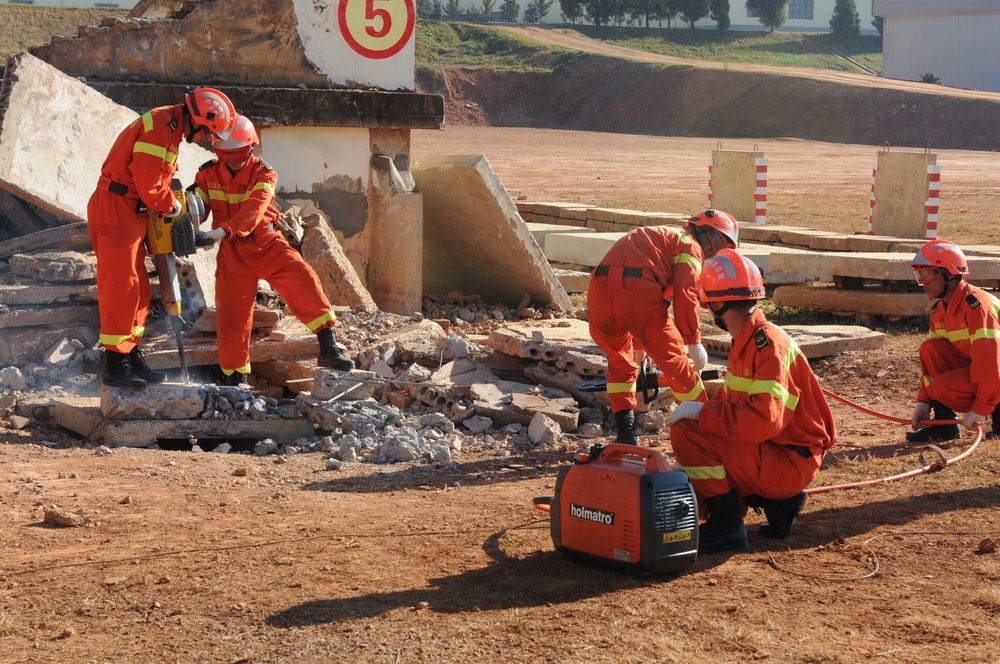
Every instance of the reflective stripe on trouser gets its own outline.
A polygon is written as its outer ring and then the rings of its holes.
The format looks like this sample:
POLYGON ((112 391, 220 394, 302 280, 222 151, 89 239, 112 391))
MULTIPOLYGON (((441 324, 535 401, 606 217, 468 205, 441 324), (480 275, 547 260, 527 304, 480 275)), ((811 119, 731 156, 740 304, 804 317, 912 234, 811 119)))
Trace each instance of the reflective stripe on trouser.
POLYGON ((670 429, 671 443, 676 460, 688 474, 699 500, 723 494, 735 488, 742 495, 758 495, 767 498, 780 499, 792 496, 810 484, 819 472, 821 460, 818 456, 806 458, 780 445, 768 442, 757 445, 750 445, 739 442, 739 436, 734 432, 728 437, 714 433, 701 431, 696 421, 682 420, 670 429))
POLYGON ((143 244, 147 229, 145 215, 135 213, 136 200, 115 194, 103 189, 97 189, 88 202, 88 229, 97 260, 97 285, 101 343, 109 350, 127 354, 141 342, 150 305, 150 281, 145 265, 146 250, 143 244))
POLYGON ((670 317, 669 304, 662 296, 662 290, 656 282, 640 278, 623 278, 611 276, 592 277, 588 293, 588 305, 591 337, 608 355, 607 383, 611 410, 615 412, 634 409, 636 402, 635 384, 640 369, 634 358, 634 349, 644 350, 653 361, 678 401, 692 400, 707 401, 707 395, 699 375, 691 367, 686 356, 686 347, 680 334, 670 317))
POLYGON ((250 361, 249 350, 254 303, 259 279, 265 279, 281 296, 293 314, 314 332, 333 325, 336 320, 330 304, 314 271, 288 243, 280 233, 269 233, 259 237, 229 238, 221 242, 217 262, 216 285, 217 331, 220 367, 224 370, 249 370, 250 361))
POLYGON ((958 412, 967 413, 972 407, 975 400, 975 391, 971 378, 971 363, 953 344, 942 338, 932 338, 922 342, 919 351, 921 378, 928 397, 958 412))

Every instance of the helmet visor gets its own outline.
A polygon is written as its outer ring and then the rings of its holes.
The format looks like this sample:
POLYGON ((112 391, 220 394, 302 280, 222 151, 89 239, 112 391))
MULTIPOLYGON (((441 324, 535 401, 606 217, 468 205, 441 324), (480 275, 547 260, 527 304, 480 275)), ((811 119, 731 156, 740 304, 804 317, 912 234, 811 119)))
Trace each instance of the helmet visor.
POLYGON ((713 229, 701 229, 697 234, 698 241, 702 248, 704 253, 709 257, 714 256, 723 249, 732 248, 728 239, 721 233, 713 229))
POLYGON ((913 269, 917 283, 922 286, 930 283, 942 275, 938 267, 917 267, 913 269))

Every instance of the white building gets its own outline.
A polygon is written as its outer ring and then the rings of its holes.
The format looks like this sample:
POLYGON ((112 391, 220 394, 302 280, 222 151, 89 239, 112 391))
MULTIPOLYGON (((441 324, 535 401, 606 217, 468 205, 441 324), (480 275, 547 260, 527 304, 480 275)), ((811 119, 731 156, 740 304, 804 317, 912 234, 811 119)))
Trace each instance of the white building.
POLYGON ((138 2, 138 0, 6 0, 6 4, 46 6, 83 8, 111 8, 132 9, 138 2))
POLYGON ((883 57, 882 75, 889 78, 918 81, 929 73, 946 85, 1000 92, 1000 43, 997 38, 1000 33, 1000 0, 873 0, 873 11, 884 18, 883 57))

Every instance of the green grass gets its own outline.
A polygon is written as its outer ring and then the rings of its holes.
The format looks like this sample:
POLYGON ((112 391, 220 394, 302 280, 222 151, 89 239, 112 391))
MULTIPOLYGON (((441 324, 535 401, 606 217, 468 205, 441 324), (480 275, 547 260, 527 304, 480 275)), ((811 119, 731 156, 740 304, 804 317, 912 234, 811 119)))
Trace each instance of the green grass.
POLYGON ((587 26, 574 26, 575 30, 586 36, 619 46, 674 57, 710 61, 794 67, 805 67, 851 71, 858 70, 846 60, 833 53, 838 52, 880 73, 882 62, 882 37, 863 35, 846 44, 837 41, 830 34, 810 32, 786 32, 695 30, 684 28, 662 29, 623 28, 587 26))
MULTIPOLYGON (((878 72, 882 66, 881 38, 877 36, 862 36, 845 45, 833 39, 829 34, 808 32, 764 32, 704 30, 581 26, 571 27, 583 35, 615 45, 674 57, 710 61, 858 71, 855 66, 830 51, 837 51, 878 72)), ((462 66, 473 67, 488 67, 518 71, 550 71, 574 57, 566 49, 547 47, 488 25, 453 22, 419 21, 417 25, 416 58, 418 67, 462 66)))
POLYGON ((94 9, 32 6, 0 4, 0 25, 4 26, 0 32, 0 54, 4 58, 0 64, 4 64, 9 56, 50 42, 53 36, 77 36, 79 27, 86 25, 99 25, 104 17, 125 17, 129 10, 123 9, 94 9))

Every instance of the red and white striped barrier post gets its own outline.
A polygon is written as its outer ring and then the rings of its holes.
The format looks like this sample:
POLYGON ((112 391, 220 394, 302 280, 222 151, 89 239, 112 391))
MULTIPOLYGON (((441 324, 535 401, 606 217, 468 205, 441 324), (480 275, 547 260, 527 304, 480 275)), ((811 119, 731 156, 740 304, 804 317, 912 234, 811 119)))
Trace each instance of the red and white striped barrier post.
POLYGON ((870 200, 869 222, 868 229, 868 235, 874 235, 873 226, 873 217, 876 199, 875 194, 875 184, 878 167, 878 161, 876 160, 873 165, 872 174, 872 178, 870 200))
POLYGON ((767 160, 764 156, 755 158, 756 182, 754 195, 755 207, 755 224, 766 224, 766 207, 767 185, 767 160))
POLYGON ((925 209, 927 214, 926 239, 935 239, 937 233, 939 205, 940 183, 940 176, 941 170, 939 165, 930 165, 927 167, 928 179, 928 197, 925 203, 925 209))
POLYGON ((708 207, 711 208, 714 194, 712 184, 713 162, 714 164, 712 157, 708 161, 708 207))

